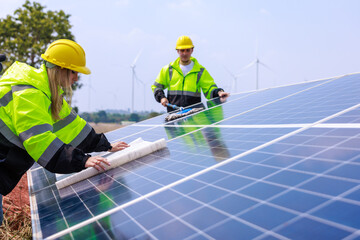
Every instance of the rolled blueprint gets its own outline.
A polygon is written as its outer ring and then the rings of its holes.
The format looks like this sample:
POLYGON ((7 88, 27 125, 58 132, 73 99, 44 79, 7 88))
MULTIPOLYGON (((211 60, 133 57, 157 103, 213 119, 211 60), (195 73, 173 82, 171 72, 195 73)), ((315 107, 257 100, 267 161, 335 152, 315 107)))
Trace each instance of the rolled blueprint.
MULTIPOLYGON (((145 141, 139 138, 129 144, 131 146, 123 150, 112 153, 107 152, 101 156, 105 157, 109 162, 111 166, 105 165, 105 171, 119 166, 131 161, 142 157, 156 151, 166 147, 166 142, 164 138, 161 139, 154 142, 145 141)), ((60 179, 55 183, 58 189, 61 189, 68 186, 80 181, 84 180, 93 176, 105 172, 103 171, 99 171, 92 167, 90 167, 80 172, 71 175, 64 178, 63 179, 61 175, 58 179, 60 179)))

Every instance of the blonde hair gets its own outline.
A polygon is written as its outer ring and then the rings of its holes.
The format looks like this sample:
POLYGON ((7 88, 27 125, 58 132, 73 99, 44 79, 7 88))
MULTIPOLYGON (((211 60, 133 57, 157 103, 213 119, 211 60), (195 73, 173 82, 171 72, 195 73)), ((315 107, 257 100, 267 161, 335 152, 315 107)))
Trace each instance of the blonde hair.
POLYGON ((51 68, 47 68, 48 77, 51 95, 51 108, 52 118, 55 120, 59 120, 60 118, 59 114, 62 108, 63 99, 65 96, 65 99, 71 107, 72 92, 72 88, 69 80, 70 76, 70 72, 71 70, 59 67, 60 66, 55 66, 51 68), (64 92, 64 96, 60 93, 60 89, 62 88, 64 92))

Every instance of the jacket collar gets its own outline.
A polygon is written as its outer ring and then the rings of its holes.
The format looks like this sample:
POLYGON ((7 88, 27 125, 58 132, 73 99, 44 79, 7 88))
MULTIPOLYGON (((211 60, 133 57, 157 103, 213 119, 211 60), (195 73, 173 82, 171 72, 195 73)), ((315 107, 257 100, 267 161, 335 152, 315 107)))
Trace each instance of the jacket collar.
POLYGON ((0 80, 1 84, 18 85, 30 85, 42 91, 50 98, 51 95, 46 68, 44 64, 38 69, 21 62, 16 61, 8 68, 0 80))
MULTIPOLYGON (((189 58, 194 62, 194 66, 193 67, 190 71, 189 73, 194 72, 199 72, 201 67, 201 66, 198 62, 194 57, 189 58)), ((180 68, 180 57, 179 57, 174 61, 169 64, 174 68, 174 69, 180 73, 182 73, 181 69, 180 68)))

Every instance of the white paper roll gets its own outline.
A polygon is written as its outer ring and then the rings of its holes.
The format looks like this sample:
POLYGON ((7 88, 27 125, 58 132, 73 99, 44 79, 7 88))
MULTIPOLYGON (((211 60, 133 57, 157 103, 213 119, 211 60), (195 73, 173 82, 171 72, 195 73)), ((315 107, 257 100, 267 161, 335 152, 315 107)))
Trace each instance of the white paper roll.
MULTIPOLYGON (((164 138, 161 139, 154 142, 145 141, 139 138, 129 144, 131 146, 123 150, 113 153, 106 152, 103 156, 109 161, 111 166, 105 165, 105 171, 119 166, 136 159, 140 158, 153 152, 166 147, 166 142, 164 138)), ((93 176, 105 172, 103 171, 99 171, 92 167, 90 167, 80 172, 76 173, 58 181, 55 183, 58 189, 60 189, 93 176)))

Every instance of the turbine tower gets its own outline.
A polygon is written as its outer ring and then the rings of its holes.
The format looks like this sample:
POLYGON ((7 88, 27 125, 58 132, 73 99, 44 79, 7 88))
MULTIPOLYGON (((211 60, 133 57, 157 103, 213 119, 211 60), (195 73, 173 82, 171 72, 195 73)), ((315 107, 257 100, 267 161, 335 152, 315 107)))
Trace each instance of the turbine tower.
POLYGON ((138 60, 142 52, 142 51, 141 49, 131 65, 130 66, 131 70, 132 68, 132 98, 131 113, 135 112, 134 111, 134 87, 135 89, 134 85, 136 77, 135 66, 136 68, 136 63, 138 60))

